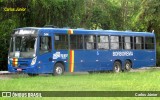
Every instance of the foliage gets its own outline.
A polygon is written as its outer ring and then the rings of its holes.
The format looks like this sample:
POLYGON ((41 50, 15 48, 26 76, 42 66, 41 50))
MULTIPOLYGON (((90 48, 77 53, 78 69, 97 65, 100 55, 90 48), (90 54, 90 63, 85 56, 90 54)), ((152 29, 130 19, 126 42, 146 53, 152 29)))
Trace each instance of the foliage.
POLYGON ((160 47, 157 47, 157 56, 156 54, 157 58, 157 66, 159 66, 160 64, 160 47))
POLYGON ((157 39, 157 44, 159 44, 160 43, 159 36, 160 38, 159 32, 160 34, 159 26, 160 28, 160 2, 157 0, 1 0, 0 3, 0 31, 1 37, 0 41, 1 43, 0 56, 3 55, 2 50, 6 55, 8 51, 9 36, 14 28, 30 26, 28 27, 42 27, 45 25, 54 25, 58 27, 84 28, 91 29, 97 29, 120 30, 124 30, 143 31, 147 31, 152 32, 150 31, 155 30, 156 35, 157 39), (5 11, 5 8, 26 8, 26 10, 24 11, 5 11))
POLYGON ((138 12, 134 21, 134 25, 133 23, 135 30, 142 31, 147 31, 152 32, 152 30, 155 30, 155 32, 157 36, 158 41, 159 41, 158 37, 159 37, 160 30, 159 29, 160 25, 159 21, 160 23, 160 2, 156 0, 143 0, 141 3, 142 6, 141 7, 138 12))

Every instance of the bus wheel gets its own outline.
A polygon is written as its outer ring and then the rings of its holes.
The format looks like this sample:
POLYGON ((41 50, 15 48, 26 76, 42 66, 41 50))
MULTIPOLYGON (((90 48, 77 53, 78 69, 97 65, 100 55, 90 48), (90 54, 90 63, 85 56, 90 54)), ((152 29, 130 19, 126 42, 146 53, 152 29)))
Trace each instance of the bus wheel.
POLYGON ((58 62, 55 66, 53 74, 54 76, 58 76, 63 74, 64 72, 64 68, 63 64, 59 63, 58 62))
POLYGON ((38 74, 27 73, 29 74, 27 75, 33 77, 34 76, 38 76, 38 74))
POLYGON ((132 66, 131 62, 127 60, 125 62, 124 70, 126 71, 130 71, 132 66))
POLYGON ((119 61, 115 61, 114 64, 113 69, 114 67, 113 71, 117 73, 120 72, 121 72, 121 63, 119 61))

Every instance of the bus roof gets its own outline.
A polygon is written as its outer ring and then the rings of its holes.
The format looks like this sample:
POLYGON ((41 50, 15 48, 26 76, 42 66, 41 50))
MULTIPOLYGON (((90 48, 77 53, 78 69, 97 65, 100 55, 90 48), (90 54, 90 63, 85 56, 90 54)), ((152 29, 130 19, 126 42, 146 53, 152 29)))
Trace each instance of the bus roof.
POLYGON ((154 33, 148 32, 141 32, 125 31, 109 30, 89 30, 80 28, 76 29, 64 28, 55 28, 41 27, 42 28, 38 27, 26 27, 22 28, 18 28, 15 30, 23 30, 21 29, 25 30, 25 29, 27 30, 32 29, 30 30, 34 30, 34 29, 39 31, 41 31, 37 33, 39 34, 44 32, 45 33, 50 33, 48 34, 53 33, 67 33, 69 29, 70 30, 73 30, 73 34, 86 34, 84 35, 88 34, 101 35, 122 35, 137 36, 154 36, 154 33))

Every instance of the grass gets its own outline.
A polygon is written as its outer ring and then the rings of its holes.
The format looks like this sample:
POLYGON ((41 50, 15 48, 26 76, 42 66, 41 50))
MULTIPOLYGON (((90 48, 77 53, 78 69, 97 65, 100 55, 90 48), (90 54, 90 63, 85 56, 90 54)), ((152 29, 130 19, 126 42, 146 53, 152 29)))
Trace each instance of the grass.
MULTIPOLYGON (((74 74, 76 75, 69 74, 61 76, 55 77, 51 75, 43 75, 34 77, 30 77, 25 75, 19 75, 18 77, 14 77, 9 79, 1 79, 0 77, 0 91, 160 91, 160 70, 158 69, 150 69, 150 70, 138 72, 115 73, 106 73, 86 74, 74 74)), ((89 100, 92 98, 83 98, 85 100, 85 99, 89 100)), ((106 99, 104 98, 98 98, 95 100, 100 99, 106 99)), ((73 98, 80 100, 81 98, 73 98)), ((122 98, 127 100, 130 98, 122 98)), ((121 98, 115 98, 119 100, 121 98)), ((69 99, 70 100, 69 97, 67 100, 69 99)), ((92 100, 94 100, 93 97, 92 100)))
POLYGON ((86 74, 80 75, 82 74, 71 75, 71 74, 55 77, 51 75, 47 75, 41 76, 31 77, 24 75, 19 75, 19 77, 16 77, 9 79, 4 80, 0 80, 0 90, 11 91, 17 90, 20 91, 22 90, 27 91, 45 91, 43 90, 50 91, 69 91, 67 90, 74 91, 134 91, 132 90, 137 91, 143 90, 146 91, 156 91, 160 90, 160 78, 159 73, 160 75, 160 70, 155 69, 151 69, 153 70, 150 70, 142 72, 138 72, 118 73, 102 73, 90 74, 86 74))

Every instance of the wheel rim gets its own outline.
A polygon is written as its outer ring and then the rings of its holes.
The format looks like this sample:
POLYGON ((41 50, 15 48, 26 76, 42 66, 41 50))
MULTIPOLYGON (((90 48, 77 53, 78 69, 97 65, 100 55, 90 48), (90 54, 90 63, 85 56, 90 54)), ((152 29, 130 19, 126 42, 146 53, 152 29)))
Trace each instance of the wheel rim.
POLYGON ((126 63, 126 66, 125 66, 128 71, 130 68, 130 64, 128 63, 126 63))
POLYGON ((56 73, 59 75, 61 75, 63 71, 62 72, 62 68, 58 66, 57 68, 56 66, 56 73))
POLYGON ((115 72, 119 72, 120 71, 120 67, 117 63, 115 66, 115 72))

